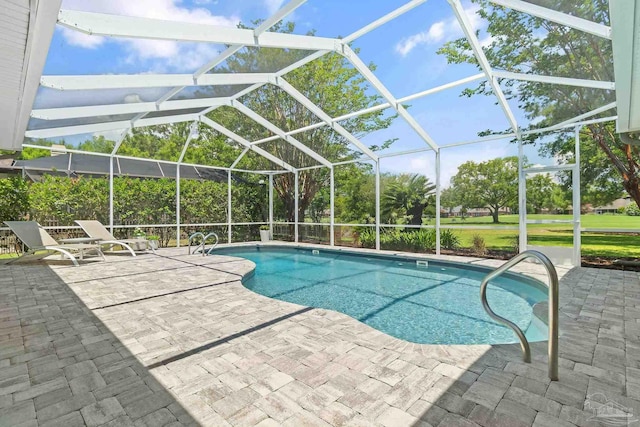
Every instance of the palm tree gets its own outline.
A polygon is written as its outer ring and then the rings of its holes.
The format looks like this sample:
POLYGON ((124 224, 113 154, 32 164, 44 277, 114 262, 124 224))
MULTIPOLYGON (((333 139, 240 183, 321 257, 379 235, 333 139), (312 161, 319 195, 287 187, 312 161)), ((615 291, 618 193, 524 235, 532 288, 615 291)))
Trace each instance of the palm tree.
POLYGON ((434 195, 436 186, 430 183, 429 179, 423 175, 415 174, 401 174, 392 178, 388 184, 382 196, 381 205, 382 213, 386 219, 392 218, 394 214, 406 216, 410 225, 421 225, 423 211, 432 202, 434 195))

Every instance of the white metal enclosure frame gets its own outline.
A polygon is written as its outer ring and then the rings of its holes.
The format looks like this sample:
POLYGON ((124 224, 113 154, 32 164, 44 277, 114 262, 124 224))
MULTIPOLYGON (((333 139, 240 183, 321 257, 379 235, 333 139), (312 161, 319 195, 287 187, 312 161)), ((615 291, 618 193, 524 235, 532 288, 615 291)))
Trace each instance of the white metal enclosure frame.
MULTIPOLYGON (((229 225, 231 225, 231 173, 248 151, 252 151, 284 169, 258 172, 269 175, 269 222, 273 226, 273 174, 295 173, 296 212, 295 241, 299 238, 297 216, 299 171, 325 166, 330 169, 331 192, 330 203, 330 244, 334 245, 334 167, 345 162, 333 163, 297 140, 294 135, 312 129, 328 126, 365 156, 361 161, 374 162, 376 175, 376 248, 380 250, 380 158, 434 150, 436 175, 436 252, 440 254, 440 205, 441 179, 440 166, 442 150, 451 147, 512 137, 519 140, 526 134, 559 131, 598 121, 616 120, 615 116, 591 120, 590 118, 616 107, 614 102, 548 128, 522 131, 500 86, 499 78, 609 90, 615 90, 615 82, 610 82, 516 73, 493 69, 489 63, 474 29, 459 0, 448 1, 481 69, 481 73, 401 98, 396 98, 349 46, 356 39, 423 4, 427 0, 412 0, 344 38, 329 38, 272 32, 266 31, 307 1, 291 0, 254 30, 164 21, 153 19, 65 10, 58 12, 58 23, 72 30, 88 34, 116 37, 226 44, 228 48, 202 66, 193 74, 54 76, 42 76, 40 85, 57 90, 91 90, 115 88, 174 87, 154 102, 40 109, 31 111, 31 117, 46 120, 58 120, 122 114, 136 114, 132 120, 28 130, 24 136, 31 138, 47 138, 86 133, 127 130, 132 128, 182 122, 199 122, 226 136, 245 148, 238 158, 227 168, 229 180, 229 225), (439 146, 404 106, 403 103, 478 80, 487 80, 511 128, 509 133, 439 146), (285 74, 330 52, 342 55, 386 102, 338 117, 331 117, 284 79, 285 74), (381 155, 377 154, 338 123, 343 120, 387 108, 393 109, 425 143, 424 149, 381 155), (320 119, 319 123, 289 131, 282 130, 240 102, 239 98, 267 84, 276 85, 320 119), (208 72, 245 46, 307 50, 315 52, 275 73, 256 73, 212 74, 208 72), (204 115, 221 106, 232 107, 275 135, 256 141, 249 141, 204 115), (261 148, 259 144, 280 139, 300 150, 319 163, 317 167, 296 168, 261 148), (245 84, 249 87, 229 97, 174 100, 175 95, 186 87, 245 84), (150 118, 145 115, 159 111, 176 111, 172 115, 150 118)), ((611 27, 518 0, 489 0, 495 4, 516 10, 600 37, 611 39, 611 27)), ((520 250, 526 250, 526 191, 522 181, 519 189, 520 215, 520 250)), ((575 257, 579 263, 579 216, 574 222, 575 257)), ((194 131, 185 142, 178 164, 182 163, 194 131)), ((180 229, 179 185, 176 204, 178 235, 180 229)), ((523 170, 521 142, 519 174, 521 181, 529 171, 523 170)), ((111 154, 112 163, 123 140, 120 139, 111 154)), ((111 224, 113 228, 113 191, 111 186, 111 224)), ((579 182, 578 164, 574 169, 574 182, 579 182)), ((574 191, 574 203, 581 201, 579 191, 574 191)))

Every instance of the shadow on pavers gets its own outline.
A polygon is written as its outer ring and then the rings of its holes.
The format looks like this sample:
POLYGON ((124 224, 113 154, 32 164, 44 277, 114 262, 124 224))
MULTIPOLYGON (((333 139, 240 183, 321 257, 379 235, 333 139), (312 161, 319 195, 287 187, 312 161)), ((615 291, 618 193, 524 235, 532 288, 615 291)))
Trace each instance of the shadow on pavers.
POLYGON ((0 265, 0 426, 39 425, 54 422, 60 425, 105 425, 109 426, 162 425, 178 422, 187 425, 199 425, 196 421, 129 351, 56 274, 48 265, 16 265, 0 265))

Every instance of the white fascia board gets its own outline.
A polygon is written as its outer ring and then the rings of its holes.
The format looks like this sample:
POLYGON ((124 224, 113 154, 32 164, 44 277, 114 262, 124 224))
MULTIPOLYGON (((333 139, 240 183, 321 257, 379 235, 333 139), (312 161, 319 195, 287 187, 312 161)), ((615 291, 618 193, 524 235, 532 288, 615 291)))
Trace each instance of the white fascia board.
POLYGON ((192 74, 148 74, 126 75, 81 75, 59 76, 42 76, 41 81, 42 86, 58 90, 87 90, 110 89, 137 88, 180 86, 242 85, 246 84, 267 83, 274 80, 271 73, 231 73, 229 74, 205 74, 195 79, 192 74))
POLYGON ((290 172, 295 172, 295 168, 284 161, 256 146, 251 146, 250 142, 245 139, 244 138, 216 122, 204 116, 200 118, 201 122, 205 124, 220 133, 237 142, 246 148, 248 148, 253 151, 274 163, 282 167, 290 172))
POLYGON ((330 167, 332 163, 293 137, 288 135, 282 130, 243 104, 237 101, 233 101, 231 106, 235 108, 240 112, 272 132, 285 141, 325 166, 330 167))
POLYGON ((607 39, 611 39, 611 28, 605 25, 597 23, 561 12, 520 0, 488 0, 492 3, 515 10, 569 27, 600 37, 607 39))
POLYGON ((387 101, 410 126, 433 150, 437 150, 438 146, 433 139, 417 122, 408 112, 395 98, 370 69, 369 69, 349 46, 345 44, 341 53, 360 73, 387 101))
POLYGON ((614 73, 617 88, 616 92, 617 110, 618 119, 616 125, 616 132, 623 133, 640 131, 640 0, 631 1, 610 1, 609 10, 612 28, 612 42, 614 73))
POLYGON ((465 35, 472 48, 475 56, 481 68, 485 74, 500 105, 505 115, 513 130, 517 133, 519 129, 517 121, 510 108, 502 90, 498 82, 493 76, 493 72, 474 30, 459 0, 448 0, 465 35))
POLYGON ((493 70, 493 75, 498 78, 503 78, 513 80, 528 81, 549 84, 563 85, 608 90, 615 90, 615 82, 580 79, 560 77, 529 74, 517 73, 499 70, 493 70))
MULTIPOLYGON (((31 2, 30 18, 26 49, 24 53, 25 59, 22 65, 21 92, 16 116, 10 120, 16 120, 12 135, 5 136, 10 147, 5 148, 19 150, 24 140, 24 135, 28 125, 31 110, 39 88, 39 79, 43 71, 56 25, 55 17, 60 7, 61 0, 48 0, 50 1, 31 2)), ((4 116, 3 121, 10 119, 4 116)))
POLYGON ((271 32, 266 32, 256 37, 253 30, 203 24, 190 23, 135 17, 68 10, 60 10, 58 17, 58 22, 69 29, 82 32, 86 34, 118 37, 189 42, 199 42, 232 45, 237 45, 314 50, 338 50, 341 44, 338 39, 271 32))
POLYGON ((134 123, 131 121, 119 121, 73 126, 31 130, 26 131, 25 136, 31 138, 43 139, 48 138, 84 134, 109 131, 127 129, 133 127, 137 128, 141 127, 176 123, 190 121, 194 121, 199 119, 199 113, 191 114, 161 117, 139 120, 134 123))
POLYGON ((377 162, 378 156, 365 145, 338 123, 333 121, 331 117, 283 78, 279 77, 276 81, 278 86, 299 102, 306 108, 335 130, 339 134, 356 147, 363 153, 377 162))
POLYGON ((132 103, 76 107, 69 107, 45 109, 37 109, 32 111, 31 117, 46 120, 56 120, 111 115, 128 114, 147 113, 157 111, 165 111, 198 108, 205 108, 216 106, 231 105, 230 98, 203 98, 201 99, 195 99, 168 101, 160 105, 154 102, 132 103))

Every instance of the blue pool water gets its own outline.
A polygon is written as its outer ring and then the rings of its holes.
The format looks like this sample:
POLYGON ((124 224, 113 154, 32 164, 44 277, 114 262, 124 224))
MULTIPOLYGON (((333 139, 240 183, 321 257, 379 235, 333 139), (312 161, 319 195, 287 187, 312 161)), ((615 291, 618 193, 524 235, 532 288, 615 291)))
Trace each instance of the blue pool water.
MULTIPOLYGON (((309 250, 286 248, 243 247, 215 250, 215 254, 225 254, 249 259, 256 264, 255 273, 243 281, 245 287, 261 295, 303 305, 339 311, 392 336, 415 343, 448 344, 485 344, 518 342, 515 333, 494 321, 484 312, 479 295, 480 282, 488 271, 471 269, 463 264, 430 262, 427 268, 416 266, 415 261, 404 259, 391 259, 321 250, 319 254, 314 254, 309 250)), ((502 276, 488 286, 488 301, 495 312, 513 321, 523 330, 530 341, 546 340, 547 326, 532 315, 532 305, 547 299, 543 286, 521 276, 502 276)))

